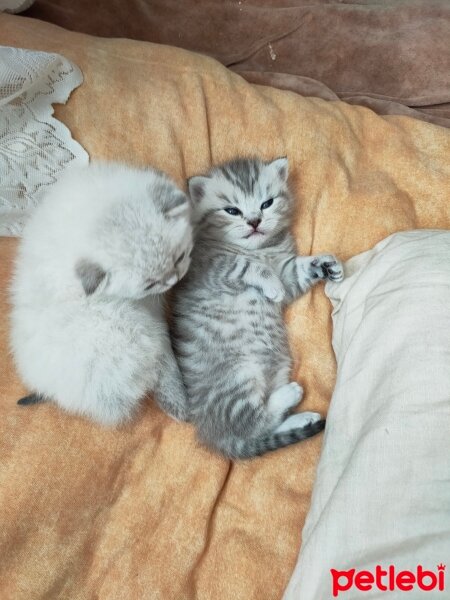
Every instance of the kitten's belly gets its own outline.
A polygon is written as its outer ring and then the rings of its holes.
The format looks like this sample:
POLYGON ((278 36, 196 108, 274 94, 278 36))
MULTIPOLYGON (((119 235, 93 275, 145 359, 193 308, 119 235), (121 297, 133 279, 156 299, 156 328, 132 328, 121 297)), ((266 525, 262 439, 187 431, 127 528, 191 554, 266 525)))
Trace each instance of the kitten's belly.
POLYGON ((270 302, 256 290, 250 290, 237 295, 222 294, 214 300, 196 295, 184 296, 182 306, 176 307, 178 314, 176 326, 177 345, 181 352, 180 362, 189 367, 189 357, 201 358, 196 364, 205 371, 222 363, 226 365, 247 363, 254 366, 256 372, 259 366, 266 368, 271 371, 290 364, 290 357, 281 304, 270 302))

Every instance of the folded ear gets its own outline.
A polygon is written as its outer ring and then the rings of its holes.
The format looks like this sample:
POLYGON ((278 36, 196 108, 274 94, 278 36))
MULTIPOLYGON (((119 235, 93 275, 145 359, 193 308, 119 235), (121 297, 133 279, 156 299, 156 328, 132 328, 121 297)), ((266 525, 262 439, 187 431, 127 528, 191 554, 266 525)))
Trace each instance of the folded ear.
POLYGON ((164 214, 169 218, 175 218, 180 216, 190 210, 190 204, 189 199, 187 195, 180 191, 176 193, 171 195, 166 198, 164 203, 163 210, 164 214))
POLYGON ((286 182, 288 178, 289 171, 288 158, 286 157, 281 157, 276 159, 269 163, 269 166, 274 169, 278 176, 281 181, 286 182))
POLYGON ((75 271, 82 284, 84 290, 87 296, 93 294, 106 276, 106 272, 97 264, 82 258, 77 263, 75 267, 75 271))
POLYGON ((206 188, 209 181, 209 178, 205 176, 194 176, 188 179, 188 185, 189 193, 190 197, 194 204, 196 204, 202 200, 206 195, 206 188))
POLYGON ((180 190, 174 188, 174 186, 163 183, 149 188, 150 195, 156 205, 158 205, 164 215, 170 218, 178 217, 185 212, 188 212, 190 208, 189 200, 186 194, 180 190))

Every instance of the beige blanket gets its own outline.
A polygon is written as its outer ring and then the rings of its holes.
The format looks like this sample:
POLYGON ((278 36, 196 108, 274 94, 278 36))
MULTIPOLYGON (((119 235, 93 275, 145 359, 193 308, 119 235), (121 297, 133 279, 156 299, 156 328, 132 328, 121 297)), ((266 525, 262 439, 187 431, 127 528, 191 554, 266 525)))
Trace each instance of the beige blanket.
MULTIPOLYGON (((0 587, 2 600, 123 600, 279 600, 295 564, 320 449, 321 437, 248 463, 232 464, 198 446, 191 426, 172 422, 149 400, 141 418, 121 431, 106 430, 61 412, 49 405, 20 410, 15 401, 23 391, 7 352, 8 311, 6 289, 16 242, 3 239, 0 244, 1 307, 0 316, 0 518, 0 587)), ((179 182, 215 163, 235 156, 255 154, 268 158, 288 154, 292 169, 292 185, 299 204, 293 227, 302 253, 334 252, 344 259, 368 248, 393 231, 418 227, 450 227, 449 170, 450 131, 405 117, 379 117, 366 108, 299 97, 293 93, 251 85, 213 60, 173 48, 141 42, 97 39, 21 17, 0 15, 0 44, 60 52, 80 66, 86 82, 74 92, 68 104, 57 108, 56 114, 93 157, 126 160, 139 165, 151 164, 168 171, 179 182)), ((306 388, 304 408, 326 412, 334 384, 335 364, 330 342, 330 305, 320 287, 296 303, 287 314, 295 366, 293 374, 306 388)))

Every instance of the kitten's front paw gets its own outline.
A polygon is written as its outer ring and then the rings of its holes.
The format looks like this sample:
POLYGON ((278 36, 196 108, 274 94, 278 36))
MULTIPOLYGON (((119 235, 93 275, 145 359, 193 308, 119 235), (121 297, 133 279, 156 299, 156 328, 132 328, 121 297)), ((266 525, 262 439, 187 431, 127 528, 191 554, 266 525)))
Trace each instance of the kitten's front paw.
POLYGON ((313 279, 327 279, 334 282, 341 282, 344 278, 344 272, 342 264, 334 255, 321 255, 312 258, 309 269, 310 275, 313 279))
POLYGON ((261 285, 264 296, 275 303, 279 303, 283 301, 285 297, 285 290, 282 284, 274 281, 265 282, 261 285))

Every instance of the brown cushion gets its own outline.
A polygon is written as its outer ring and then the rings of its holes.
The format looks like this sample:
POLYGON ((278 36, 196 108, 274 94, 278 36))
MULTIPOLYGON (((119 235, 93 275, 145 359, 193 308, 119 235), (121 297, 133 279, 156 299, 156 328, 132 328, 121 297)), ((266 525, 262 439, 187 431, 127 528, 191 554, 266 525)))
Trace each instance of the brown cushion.
POLYGON ((72 0, 37 0, 26 14, 83 33, 111 37, 123 37, 167 44, 204 53, 215 58, 251 82, 295 91, 303 95, 345 101, 366 106, 381 114, 398 114, 410 116, 450 127, 450 4, 445 1, 420 0, 397 2, 390 0, 239 0, 137 0, 97 0, 92 11, 92 0, 77 0, 76 9, 72 0))
MULTIPOLYGON (((191 426, 170 421, 148 400, 140 418, 121 431, 105 430, 46 405, 24 409, 15 405, 22 389, 8 358, 1 368, 0 435, 2 516, 0 580, 1 593, 16 600, 35 598, 163 599, 278 600, 294 566, 322 437, 247 463, 233 465, 198 446, 191 426)), ((254 154, 267 158, 288 154, 298 209, 293 227, 302 253, 334 252, 344 259, 367 248, 394 231, 420 227, 450 227, 448 196, 450 131, 404 117, 378 117, 368 109, 300 97, 295 94, 249 84, 211 59, 173 48, 138 42, 94 38, 21 17, 0 15, 0 43, 62 53, 80 66, 86 81, 56 113, 93 157, 123 160, 139 165, 151 164, 169 172, 181 185, 187 177, 225 159, 254 154)), ((335 364, 330 342, 330 307, 320 286, 287 312, 295 364, 293 376, 306 386, 304 408, 326 411, 334 384, 335 364)), ((2 289, 6 285, 15 242, 1 241, 2 289)), ((2 351, 6 354, 7 307, 1 306, 2 351)))

